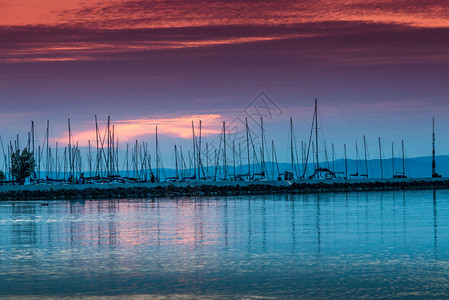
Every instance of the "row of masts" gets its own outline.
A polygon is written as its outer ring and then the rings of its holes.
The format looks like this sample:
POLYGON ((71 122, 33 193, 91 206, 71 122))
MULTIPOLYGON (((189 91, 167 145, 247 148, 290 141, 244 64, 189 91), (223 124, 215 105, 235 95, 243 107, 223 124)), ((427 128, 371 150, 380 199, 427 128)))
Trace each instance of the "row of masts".
MULTIPOLYGON (((328 178, 369 178, 369 153, 366 139, 363 135, 364 168, 359 167, 361 161, 358 142, 355 143, 355 154, 356 168, 355 173, 348 173, 347 145, 344 143, 344 170, 337 170, 335 148, 332 142, 330 160, 325 142, 324 143, 324 159, 320 160, 318 116, 318 105, 315 99, 315 108, 308 142, 301 141, 300 155, 298 155, 297 146, 292 117, 290 117, 289 144, 290 169, 281 173, 274 141, 270 141, 270 150, 265 135, 264 120, 260 117, 260 144, 257 148, 246 118, 244 139, 229 141, 226 122, 222 122, 219 147, 211 147, 210 143, 204 141, 202 135, 202 121, 196 129, 192 120, 192 148, 186 152, 181 145, 174 145, 174 174, 167 176, 159 143, 157 125, 155 129, 155 140, 154 157, 152 157, 149 142, 135 140, 133 144, 126 144, 126 150, 119 151, 119 140, 109 115, 103 132, 95 115, 95 141, 87 140, 87 156, 83 156, 78 141, 74 141, 70 119, 68 119, 68 138, 66 146, 60 148, 57 141, 54 147, 50 147, 50 122, 48 120, 43 144, 36 147, 35 126, 32 120, 26 148, 32 151, 37 166, 31 178, 36 181, 69 181, 85 172, 90 178, 101 179, 123 178, 136 181, 189 180, 241 180, 282 179, 290 180, 299 179, 328 178), (246 156, 246 166, 243 161, 242 156, 246 156), (227 150, 232 152, 231 158, 227 150)), ((0 136, 0 139, 6 172, 11 178, 10 169, 11 154, 21 148, 18 135, 15 141, 10 141, 6 151, 0 136)), ((401 144, 402 160, 402 170, 398 171, 395 165, 394 143, 392 143, 392 166, 393 178, 406 178, 404 140, 401 144)), ((441 177, 435 171, 435 136, 433 119, 432 142, 432 177, 441 177)), ((380 171, 380 177, 384 178, 384 161, 380 136, 378 140, 380 171)))

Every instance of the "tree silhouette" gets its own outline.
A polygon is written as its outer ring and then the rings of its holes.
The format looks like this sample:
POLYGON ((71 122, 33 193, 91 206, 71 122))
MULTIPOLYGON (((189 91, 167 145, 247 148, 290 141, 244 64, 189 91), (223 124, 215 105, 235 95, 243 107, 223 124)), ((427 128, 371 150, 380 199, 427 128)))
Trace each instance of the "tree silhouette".
POLYGON ((11 158, 11 171, 12 175, 20 184, 24 184, 26 178, 30 176, 34 171, 36 164, 32 152, 30 152, 25 148, 22 152, 18 149, 15 153, 12 153, 11 158))

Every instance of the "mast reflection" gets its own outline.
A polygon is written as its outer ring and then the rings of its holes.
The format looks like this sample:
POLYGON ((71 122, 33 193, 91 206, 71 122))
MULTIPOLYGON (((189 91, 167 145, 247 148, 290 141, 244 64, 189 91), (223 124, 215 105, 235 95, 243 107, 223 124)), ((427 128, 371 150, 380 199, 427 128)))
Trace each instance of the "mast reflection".
POLYGON ((437 202, 436 189, 434 189, 433 192, 433 222, 434 242, 434 258, 437 259, 438 259, 438 230, 437 211, 437 202))

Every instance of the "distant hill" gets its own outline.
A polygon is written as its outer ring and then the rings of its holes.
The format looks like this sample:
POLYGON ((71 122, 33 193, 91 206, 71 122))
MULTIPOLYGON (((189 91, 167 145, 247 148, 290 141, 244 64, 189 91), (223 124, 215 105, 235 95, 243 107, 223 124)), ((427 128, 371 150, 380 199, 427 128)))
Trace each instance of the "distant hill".
MULTIPOLYGON (((431 156, 411 158, 405 159, 405 174, 409 177, 414 178, 431 177, 431 156)), ((449 154, 442 156, 436 156, 436 171, 443 176, 449 176, 449 154)), ((379 159, 367 160, 369 178, 381 178, 381 167, 379 159)), ((345 163, 344 159, 339 159, 334 162, 320 162, 320 166, 328 168, 337 172, 345 173, 345 163)), ((393 175, 393 166, 392 159, 382 159, 383 178, 391 178, 393 175)), ((357 161, 348 158, 347 162, 349 175, 357 173, 357 161)), ((395 174, 402 173, 403 163, 401 158, 395 158, 394 162, 395 174)), ((366 174, 366 164, 364 160, 358 161, 358 174, 366 174)), ((278 163, 280 173, 287 171, 291 171, 291 163, 278 163)), ((248 165, 242 165, 242 167, 236 166, 236 174, 245 174, 248 170, 248 165)), ((164 169, 165 173, 167 177, 174 176, 176 170, 170 169, 164 169)), ((266 162, 267 173, 272 177, 272 162, 266 162)), ((232 165, 228 165, 227 175, 232 177, 234 173, 234 169, 232 165)), ((295 166, 297 173, 303 174, 304 166, 301 164, 295 166)), ((260 164, 250 166, 252 171, 260 172, 260 164)), ((210 166, 208 174, 213 177, 216 169, 210 166)), ((308 166, 308 175, 313 172, 313 167, 310 163, 308 166)), ((219 169, 217 177, 222 177, 224 173, 222 168, 219 169)), ((277 175, 277 168, 275 165, 275 175, 277 175)), ((339 174, 341 177, 345 174, 339 174)), ((205 167, 203 172, 206 172, 205 167)))
MULTIPOLYGON (((426 177, 431 177, 432 168, 431 170, 432 156, 424 156, 426 157, 409 158, 405 160, 405 174, 409 177, 417 178, 426 177)), ((436 172, 444 176, 449 176, 449 155, 443 156, 436 156, 436 172)), ((381 165, 379 159, 373 159, 367 161, 368 169, 368 174, 370 178, 381 178, 381 165)), ((393 163, 391 158, 382 160, 383 178, 391 178, 393 175, 393 163)), ((330 163, 320 162, 320 166, 328 167, 332 170, 332 166, 335 165, 335 171, 345 172, 345 164, 344 159, 338 159, 334 164, 330 163)), ((394 161, 395 174, 402 173, 403 167, 403 163, 401 158, 395 158, 394 161)), ((354 160, 348 159, 347 163, 348 165, 348 174, 354 174, 357 170, 357 162, 354 160)), ((366 174, 366 164, 364 160, 360 160, 358 163, 359 174, 366 174)), ((280 164, 280 169, 285 170, 290 170, 291 168, 290 164, 280 164)))

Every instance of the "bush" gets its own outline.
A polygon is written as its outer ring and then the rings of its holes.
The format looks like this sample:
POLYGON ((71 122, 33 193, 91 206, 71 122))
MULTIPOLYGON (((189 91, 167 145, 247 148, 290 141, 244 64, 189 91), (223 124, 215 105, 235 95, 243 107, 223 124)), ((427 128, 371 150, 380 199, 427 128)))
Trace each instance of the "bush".
POLYGON ((11 158, 11 174, 20 184, 24 184, 26 178, 30 176, 34 171, 36 164, 32 152, 30 152, 25 148, 22 152, 18 150, 14 153, 12 153, 11 158))

